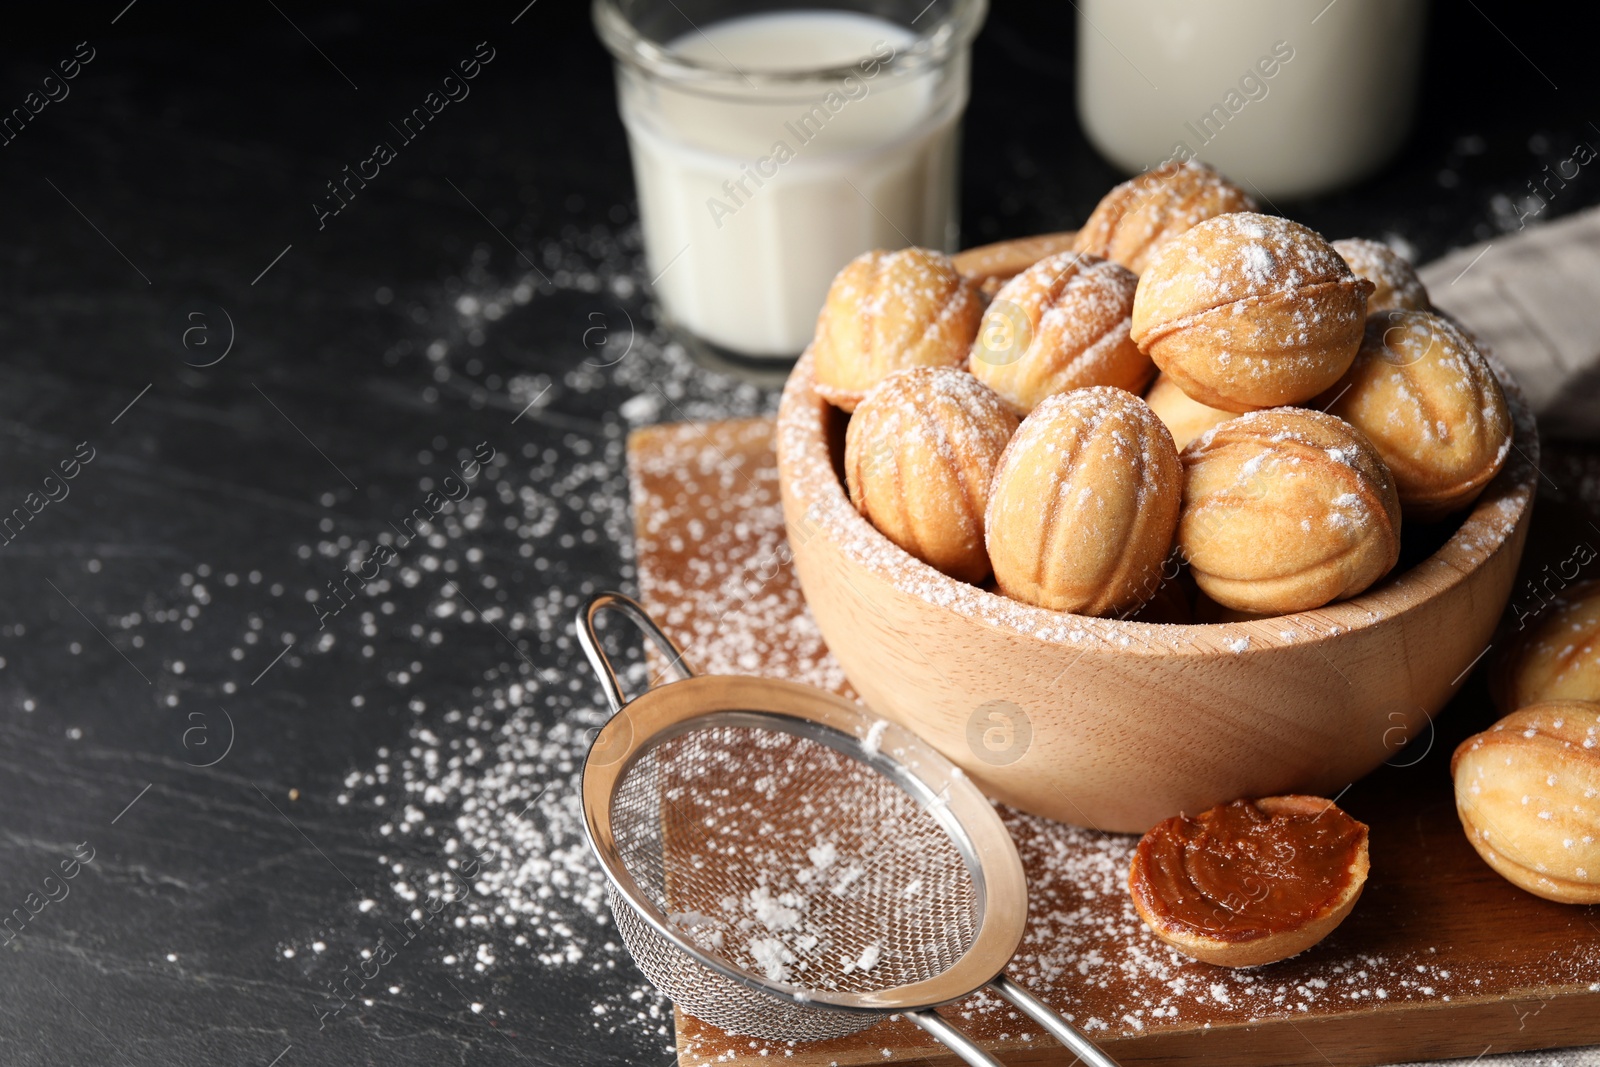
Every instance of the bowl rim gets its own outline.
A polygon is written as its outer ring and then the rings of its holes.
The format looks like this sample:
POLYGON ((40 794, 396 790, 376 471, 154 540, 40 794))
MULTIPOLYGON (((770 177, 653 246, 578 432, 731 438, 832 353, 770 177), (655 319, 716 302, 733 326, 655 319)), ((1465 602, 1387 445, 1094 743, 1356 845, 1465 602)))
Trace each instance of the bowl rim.
POLYGON ((781 397, 775 430, 779 472, 786 499, 792 495, 813 528, 804 539, 823 536, 847 559, 922 604, 1039 644, 1090 654, 1097 650, 1128 654, 1211 658, 1219 653, 1244 656, 1316 643, 1386 623, 1457 587, 1506 546, 1531 511, 1539 476, 1539 442, 1535 421, 1524 394, 1504 365, 1474 336, 1505 392, 1513 423, 1510 455, 1450 538, 1431 555, 1355 597, 1298 613, 1231 622, 1173 624, 1085 616, 1033 606, 949 577, 894 544, 855 509, 835 471, 826 434, 829 404, 813 388, 812 357, 808 347, 792 370, 781 397), (900 581, 885 560, 915 580, 900 581))

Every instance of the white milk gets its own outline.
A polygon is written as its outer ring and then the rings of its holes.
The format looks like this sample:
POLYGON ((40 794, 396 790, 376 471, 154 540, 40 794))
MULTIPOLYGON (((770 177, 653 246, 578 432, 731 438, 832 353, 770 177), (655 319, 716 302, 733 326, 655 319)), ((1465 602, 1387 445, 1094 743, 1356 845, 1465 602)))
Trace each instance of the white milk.
POLYGON ((1080 117, 1091 141, 1115 163, 1133 172, 1172 158, 1198 157, 1265 197, 1311 195, 1361 177, 1381 165, 1401 143, 1411 121, 1427 0, 1208 0, 1083 0, 1079 12, 1077 96, 1080 117))
POLYGON ((759 72, 811 70, 857 65, 855 76, 840 83, 817 81, 777 89, 764 82, 737 93, 695 91, 623 69, 618 81, 622 114, 629 136, 648 259, 659 297, 671 319, 702 339, 749 357, 795 357, 809 341, 832 276, 853 256, 870 249, 920 245, 953 250, 956 245, 956 161, 959 118, 966 99, 966 56, 912 74, 888 71, 882 61, 907 50, 916 37, 894 23, 845 11, 805 11, 746 16, 708 25, 672 43, 671 50, 692 60, 738 69, 759 81, 759 72))

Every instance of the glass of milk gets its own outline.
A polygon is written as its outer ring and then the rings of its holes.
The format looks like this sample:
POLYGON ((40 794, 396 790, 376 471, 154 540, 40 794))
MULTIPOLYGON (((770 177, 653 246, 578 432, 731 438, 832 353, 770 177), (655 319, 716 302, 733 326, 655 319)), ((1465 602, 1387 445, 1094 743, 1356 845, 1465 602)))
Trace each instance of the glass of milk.
POLYGON ((1088 137, 1103 154, 1127 171, 1138 171, 1172 159, 1200 158, 1262 198, 1310 196, 1373 173, 1397 151, 1410 127, 1420 66, 1428 0, 1082 0, 1078 5, 1078 110, 1088 137))
POLYGON ((676 328, 714 358, 770 364, 794 359, 810 340, 832 276, 851 259, 866 250, 917 245, 952 251, 957 247, 957 161, 960 120, 968 96, 969 48, 986 12, 986 0, 840 0, 827 8, 801 8, 722 0, 595 0, 592 13, 600 37, 615 57, 620 111, 629 138, 649 270, 661 307, 676 328))

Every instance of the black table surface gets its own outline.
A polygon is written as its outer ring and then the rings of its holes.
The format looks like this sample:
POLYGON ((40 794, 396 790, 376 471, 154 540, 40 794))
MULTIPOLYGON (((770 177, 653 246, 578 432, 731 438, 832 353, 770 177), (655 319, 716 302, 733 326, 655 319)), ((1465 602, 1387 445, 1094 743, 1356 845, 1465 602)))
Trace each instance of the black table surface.
MULTIPOLYGON (((648 290, 632 183, 607 60, 572 0, 331 8, 296 2, 206 6, 118 0, 6 17, 0 107, 18 106, 62 60, 80 57, 79 75, 0 149, 0 517, 0 839, 0 1062, 7 1064, 447 1064, 667 1062, 669 1018, 617 945, 577 832, 574 755, 601 717, 598 693, 569 634, 572 609, 595 591, 633 581, 623 443, 632 424, 771 411, 775 393, 697 369, 662 335, 648 290), (320 218, 327 188, 466 57, 490 55, 466 98, 452 103, 340 212, 320 218), (372 578, 343 602, 328 587, 352 570, 372 578)), ((1580 33, 1509 1, 1435 6, 1418 128, 1400 159, 1374 178, 1339 194, 1279 207, 1333 236, 1365 234, 1403 241, 1419 259, 1517 227, 1529 184, 1585 140, 1600 145, 1594 64, 1580 33)), ((1072 7, 998 0, 977 46, 964 149, 963 223, 968 243, 1076 225, 1118 176, 1088 148, 1074 119, 1072 7)), ((1540 212, 1545 219, 1600 201, 1600 183, 1587 168, 1540 212)))

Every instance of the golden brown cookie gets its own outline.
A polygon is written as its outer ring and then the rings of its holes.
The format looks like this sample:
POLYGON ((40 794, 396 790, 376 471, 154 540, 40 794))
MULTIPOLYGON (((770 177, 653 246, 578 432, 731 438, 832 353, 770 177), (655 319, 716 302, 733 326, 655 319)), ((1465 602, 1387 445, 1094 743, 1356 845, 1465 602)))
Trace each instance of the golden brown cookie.
POLYGON ((1145 395, 1146 402, 1172 433, 1176 446, 1181 450, 1202 433, 1235 417, 1236 413, 1207 406, 1189 397, 1174 380, 1164 374, 1157 376, 1145 395))
POLYGON ((1320 394, 1346 371, 1360 344, 1371 282, 1356 277, 1330 245, 1312 230, 1281 218, 1240 211, 1204 221, 1162 245, 1141 276, 1135 298, 1131 333, 1138 346, 1191 397, 1209 406, 1237 412, 1300 403, 1320 394))
POLYGON ((1433 310, 1426 288, 1409 262, 1385 243, 1364 238, 1348 238, 1333 242, 1333 247, 1346 262, 1356 276, 1372 282, 1375 287, 1367 302, 1368 313, 1385 310, 1406 310, 1429 311, 1433 310))
POLYGON ((1107 615, 1134 609, 1158 589, 1178 512, 1181 478, 1177 452, 1166 429, 1138 396, 1111 387, 1091 387, 1047 397, 1024 421, 1002 457, 991 487, 985 527, 989 554, 1000 589, 1005 595, 1040 607, 1089 615, 1107 615))
POLYGON ((1355 429, 1333 415, 1303 409, 1281 408, 1239 416, 1201 435, 1183 451, 1184 495, 1176 542, 1202 592, 1223 606, 1258 615, 1280 615, 1309 609, 1360 593, 1386 574, 1399 558, 1401 514, 1393 480, 1371 444, 1355 429))
POLYGON ((1160 939, 1194 959, 1227 967, 1257 966, 1294 956, 1325 938, 1349 914, 1360 895, 1369 870, 1368 828, 1324 798, 1304 796, 1281 796, 1223 804, 1193 817, 1180 815, 1155 826, 1142 837, 1131 863, 1128 882, 1135 909, 1160 939))
POLYGON ((1116 261, 1138 274, 1143 272, 1151 257, 1162 244, 1207 219, 1230 212, 1255 211, 1257 206, 1251 197, 1205 164, 1193 161, 1170 161, 1116 186, 1102 198, 1078 234, 1073 249, 1116 261))
POLYGON ((853 411, 866 391, 893 371, 916 366, 960 366, 965 362, 983 310, 983 298, 976 285, 958 273, 948 256, 928 249, 909 248, 893 252, 871 251, 854 259, 836 275, 818 320, 812 347, 815 390, 826 400, 845 411, 853 411))
POLYGON ((1065 251, 1036 262, 1003 286, 985 312, 968 363, 971 372, 1000 395, 1018 414, 1026 414, 1048 395, 1093 385, 1107 385, 1138 393, 1156 372, 1152 363, 1134 344, 1129 333, 1136 276, 1120 265, 1089 255, 1065 251))
POLYGON ((1600 705, 1576 700, 1531 704, 1460 744, 1451 761, 1457 811, 1469 840, 1488 865, 1513 884, 1533 894, 1561 903, 1600 904, 1600 705))
POLYGON ((989 574, 983 524, 992 473, 1018 422, 997 396, 962 369, 913 368, 891 374, 867 393, 849 422, 846 437, 845 468, 849 497, 863 516, 899 547, 948 575, 967 582, 979 583, 989 574))
MULTIPOLYGON (((1516 625, 1513 642, 1497 663, 1491 687, 1502 714, 1536 703, 1557 700, 1578 700, 1600 702, 1600 580, 1589 580, 1561 588, 1562 576, 1555 574, 1556 589, 1540 591, 1530 582, 1531 593, 1519 593, 1513 603, 1516 625)), ((1579 567, 1595 560, 1595 550, 1586 543, 1558 568, 1572 567, 1575 577, 1579 567)))
POLYGON ((1505 396, 1491 368, 1464 333, 1444 318, 1423 311, 1381 311, 1368 318, 1362 345, 1348 372, 1326 392, 1317 405, 1357 427, 1372 443, 1392 473, 1406 519, 1433 521, 1469 505, 1502 467, 1511 446, 1513 427, 1505 396))

